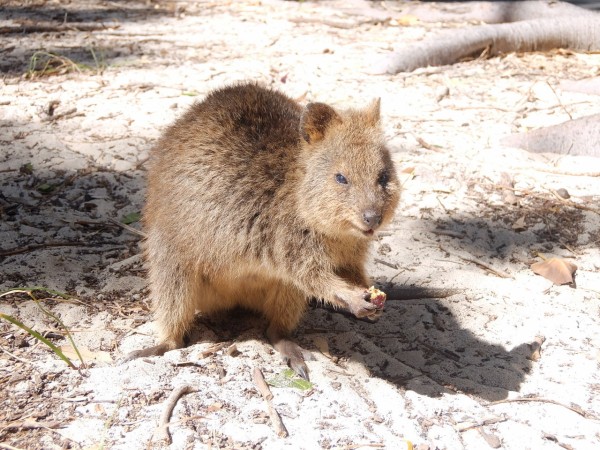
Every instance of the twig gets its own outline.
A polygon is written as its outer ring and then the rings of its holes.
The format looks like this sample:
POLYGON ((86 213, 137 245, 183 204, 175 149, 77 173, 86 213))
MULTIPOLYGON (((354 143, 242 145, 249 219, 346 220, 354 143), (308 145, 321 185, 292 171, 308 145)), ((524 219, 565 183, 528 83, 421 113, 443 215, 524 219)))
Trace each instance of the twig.
POLYGON ((590 207, 573 202, 567 199, 562 198, 556 191, 552 189, 548 189, 560 202, 568 206, 573 207, 577 209, 585 210, 593 212, 600 214, 600 209, 590 207))
POLYGON ((63 118, 70 118, 78 116, 82 116, 85 114, 81 113, 77 113, 77 108, 74 107, 62 113, 54 115, 44 117, 42 120, 44 122, 51 122, 56 121, 63 118))
POLYGON ((431 230, 432 233, 438 235, 442 235, 452 237, 459 238, 461 239, 465 237, 465 233, 463 232, 458 232, 450 230, 441 229, 437 229, 435 230, 431 230))
POLYGON ((265 380, 261 370, 257 367, 255 367, 253 373, 253 381, 266 402, 268 409, 268 413, 272 424, 278 436, 283 438, 288 436, 288 432, 284 425, 278 412, 273 408, 272 401, 273 396, 265 380))
POLYGON ((553 86, 547 81, 546 82, 546 83, 550 88, 554 94, 560 106, 568 116, 570 120, 574 120, 572 116, 563 104, 561 100, 553 86))
POLYGON ((425 149, 433 151, 438 152, 442 151, 441 147, 437 146, 435 146, 426 142, 426 141, 421 138, 417 136, 415 136, 416 139, 419 144, 425 149))
POLYGON ((520 167, 519 170, 533 170, 560 175, 571 176, 579 176, 596 177, 600 177, 600 172, 580 172, 566 171, 550 168, 526 167, 520 167))
POLYGON ((566 408, 572 411, 585 418, 598 420, 600 418, 591 413, 585 411, 579 407, 573 407, 557 401, 551 399, 547 399, 535 397, 529 398, 520 398, 500 400, 488 403, 487 406, 492 406, 505 403, 532 402, 537 402, 553 404, 566 408))
POLYGON ((1 350, 8 355, 18 361, 29 364, 33 364, 32 362, 21 358, 15 355, 2 347, 0 347, 0 351, 1 350))
POLYGON ((183 385, 173 390, 166 401, 163 411, 159 420, 159 423, 153 435, 153 440, 160 441, 164 441, 171 445, 172 439, 169 430, 169 421, 174 408, 180 397, 186 394, 196 392, 199 390, 189 385, 183 385))
POLYGON ((117 24, 104 24, 82 23, 69 23, 65 24, 63 23, 58 25, 51 23, 34 23, 30 24, 21 24, 4 26, 0 27, 0 34, 21 33, 52 32, 79 31, 95 31, 100 30, 115 29, 121 26, 117 24))
POLYGON ((374 262, 384 265, 397 270, 398 269, 398 265, 396 264, 390 263, 384 260, 378 258, 374 258, 374 262))
POLYGON ((359 449, 365 447, 381 448, 385 448, 387 444, 379 443, 362 443, 358 444, 352 444, 341 447, 338 447, 339 450, 352 450, 359 449))
POLYGON ((0 257, 16 255, 17 254, 25 253, 36 250, 49 247, 77 246, 86 246, 91 245, 87 242, 78 242, 58 241, 53 242, 48 242, 41 244, 36 244, 30 245, 20 248, 11 249, 3 251, 0 251, 0 257))
POLYGON ((505 278, 513 278, 513 276, 503 271, 494 268, 488 264, 480 260, 474 258, 461 256, 461 255, 449 251, 445 248, 439 244, 439 249, 451 255, 458 257, 464 261, 473 263, 480 266, 489 271, 500 277, 505 278))
POLYGON ((115 219, 109 217, 109 221, 118 226, 119 226, 132 233, 140 236, 145 238, 146 237, 145 233, 130 226, 122 223, 115 219))
POLYGON ((12 450, 22 450, 22 448, 11 446, 11 445, 0 442, 0 447, 1 449, 12 450))
POLYGON ((19 430, 42 429, 49 429, 60 428, 65 425, 60 422, 56 421, 52 422, 36 422, 35 420, 27 419, 25 420, 12 422, 7 424, 3 427, 3 430, 19 430))
POLYGON ((206 358, 210 356, 211 356, 225 347, 231 344, 230 342, 226 341, 222 342, 213 344, 206 349, 201 352, 201 358, 206 358))
POLYGON ((326 25, 332 27, 344 29, 351 29, 367 24, 376 24, 386 22, 386 20, 378 19, 370 19, 355 21, 331 20, 318 18, 306 17, 293 17, 288 19, 288 21, 298 24, 303 23, 316 23, 326 25))
POLYGON ((486 419, 480 422, 476 423, 469 423, 457 424, 455 428, 460 432, 463 432, 472 429, 494 424, 507 421, 509 419, 506 417, 499 417, 495 418, 486 419))

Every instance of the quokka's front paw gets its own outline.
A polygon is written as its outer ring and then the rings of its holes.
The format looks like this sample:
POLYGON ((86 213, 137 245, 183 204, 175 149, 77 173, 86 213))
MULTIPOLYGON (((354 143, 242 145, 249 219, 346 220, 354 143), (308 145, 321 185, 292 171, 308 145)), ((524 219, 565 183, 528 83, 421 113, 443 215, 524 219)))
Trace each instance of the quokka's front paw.
POLYGON ((382 303, 377 301, 371 303, 372 295, 371 291, 364 289, 357 289, 349 295, 345 296, 340 295, 339 297, 345 304, 348 311, 358 318, 368 320, 374 322, 378 320, 382 314, 382 303))

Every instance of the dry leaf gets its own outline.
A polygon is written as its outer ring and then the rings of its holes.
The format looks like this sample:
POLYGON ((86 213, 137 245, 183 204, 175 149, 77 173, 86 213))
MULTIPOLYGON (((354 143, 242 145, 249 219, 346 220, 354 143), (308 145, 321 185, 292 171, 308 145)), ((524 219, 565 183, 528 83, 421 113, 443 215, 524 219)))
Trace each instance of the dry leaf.
MULTIPOLYGON (((88 361, 92 360, 109 363, 113 361, 110 353, 103 351, 92 351, 87 348, 82 346, 77 346, 79 352, 84 361, 88 361)), ((60 348, 64 355, 73 360, 78 360, 79 358, 74 348, 70 344, 65 346, 61 346, 60 348)))
POLYGON ((401 26, 410 26, 418 24, 420 20, 417 16, 416 16, 408 14, 400 16, 394 19, 395 23, 401 26))
POLYGON ((551 258, 541 262, 535 263, 530 266, 533 272, 551 281, 557 285, 568 284, 573 283, 573 275, 577 269, 576 265, 561 258, 551 258))
POLYGON ((534 342, 530 343, 529 346, 531 351, 531 355, 526 358, 530 360, 533 361, 538 361, 541 357, 541 348, 543 344, 545 341, 545 337, 541 336, 536 336, 534 342))
POLYGON ((522 216, 514 222, 512 226, 512 229, 516 231, 522 231, 526 229, 525 218, 526 217, 522 216))
POLYGON ((326 339, 320 336, 313 336, 313 341, 318 350, 325 356, 330 359, 332 359, 332 357, 329 351, 329 348, 328 343, 326 339))
POLYGON ((215 402, 207 407, 207 411, 210 412, 214 412, 222 409, 223 407, 223 403, 219 402, 215 402))

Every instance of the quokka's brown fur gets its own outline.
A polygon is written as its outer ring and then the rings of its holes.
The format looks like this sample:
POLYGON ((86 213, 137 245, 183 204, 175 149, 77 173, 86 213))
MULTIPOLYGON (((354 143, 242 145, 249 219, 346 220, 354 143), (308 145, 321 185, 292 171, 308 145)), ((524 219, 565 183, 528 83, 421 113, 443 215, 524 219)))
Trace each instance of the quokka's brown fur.
POLYGON ((132 353, 129 358, 160 354, 181 346, 197 311, 204 314, 239 306, 260 312, 268 319, 267 337, 297 372, 306 377, 306 368, 300 348, 288 339, 300 320, 310 298, 316 298, 336 307, 345 308, 358 317, 376 319, 380 312, 364 296, 369 283, 364 270, 369 243, 375 229, 390 221, 399 199, 399 183, 379 125, 379 100, 362 110, 339 110, 321 103, 310 103, 305 108, 281 93, 250 83, 240 84, 214 91, 168 128, 153 150, 143 219, 147 235, 146 251, 152 300, 160 334, 160 345, 132 353))

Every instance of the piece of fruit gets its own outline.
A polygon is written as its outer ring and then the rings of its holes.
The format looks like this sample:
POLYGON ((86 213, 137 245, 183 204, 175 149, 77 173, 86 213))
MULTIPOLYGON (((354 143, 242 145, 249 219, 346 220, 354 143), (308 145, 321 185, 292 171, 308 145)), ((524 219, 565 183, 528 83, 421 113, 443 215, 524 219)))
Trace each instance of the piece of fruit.
POLYGON ((383 309, 386 299, 386 293, 378 289, 373 286, 372 286, 366 291, 370 294, 369 299, 369 301, 375 305, 378 309, 383 309))

